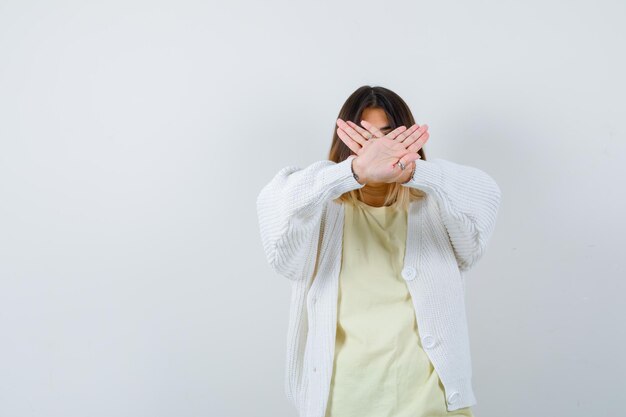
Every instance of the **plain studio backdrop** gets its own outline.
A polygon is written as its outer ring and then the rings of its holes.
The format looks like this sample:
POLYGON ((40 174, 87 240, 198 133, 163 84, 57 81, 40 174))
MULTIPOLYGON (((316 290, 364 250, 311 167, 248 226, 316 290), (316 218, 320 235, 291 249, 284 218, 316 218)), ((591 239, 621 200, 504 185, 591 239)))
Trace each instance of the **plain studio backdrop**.
POLYGON ((326 160, 338 110, 350 93, 363 84, 390 87, 408 102, 418 123, 430 125, 426 155, 482 168, 499 183, 503 197, 496 228, 483 259, 468 275, 467 298, 477 417, 605 416, 622 414, 626 382, 625 347, 626 235, 624 180, 626 173, 625 3, 621 1, 315 2, 0 1, 0 417, 183 417, 296 416, 283 391, 285 346, 290 290, 288 280, 271 272, 261 247, 255 204, 258 192, 281 167, 326 160))

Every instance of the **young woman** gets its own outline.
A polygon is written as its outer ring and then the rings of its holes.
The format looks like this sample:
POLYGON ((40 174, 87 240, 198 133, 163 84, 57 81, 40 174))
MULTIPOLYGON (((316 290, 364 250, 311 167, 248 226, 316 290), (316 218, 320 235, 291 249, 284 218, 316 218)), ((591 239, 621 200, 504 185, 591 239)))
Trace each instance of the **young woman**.
POLYGON ((501 197, 499 187, 486 171, 442 159, 426 160, 423 146, 429 138, 428 125, 418 126, 405 102, 396 93, 381 87, 362 86, 353 93, 341 108, 328 159, 317 161, 305 167, 285 166, 258 193, 257 208, 261 238, 268 262, 275 272, 289 279, 292 286, 285 375, 285 392, 302 417, 399 417, 472 416, 470 407, 476 403, 471 380, 472 372, 465 304, 465 274, 481 258, 494 228, 501 197))

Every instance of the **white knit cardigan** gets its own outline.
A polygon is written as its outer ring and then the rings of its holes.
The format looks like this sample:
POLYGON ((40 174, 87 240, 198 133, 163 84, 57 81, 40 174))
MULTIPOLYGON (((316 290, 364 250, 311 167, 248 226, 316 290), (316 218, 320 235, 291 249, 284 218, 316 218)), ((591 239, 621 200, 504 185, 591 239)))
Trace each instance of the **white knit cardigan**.
MULTIPOLYGON (((338 280, 341 264, 344 211, 343 204, 335 199, 344 193, 363 187, 352 175, 351 166, 353 156, 341 162, 319 160, 302 169, 296 166, 285 166, 261 189, 256 202, 261 240, 268 263, 275 272, 289 279, 292 287, 285 373, 285 393, 301 417, 324 417, 330 388, 335 349, 338 280)), ((493 231, 501 197, 500 189, 494 180, 482 170, 441 159, 417 160, 415 174, 404 186, 421 189, 427 197, 411 201, 408 212, 407 235, 402 274, 412 298, 421 342, 445 389, 447 409, 451 411, 476 404, 471 380, 472 371, 465 305, 465 274, 482 256, 493 231)))

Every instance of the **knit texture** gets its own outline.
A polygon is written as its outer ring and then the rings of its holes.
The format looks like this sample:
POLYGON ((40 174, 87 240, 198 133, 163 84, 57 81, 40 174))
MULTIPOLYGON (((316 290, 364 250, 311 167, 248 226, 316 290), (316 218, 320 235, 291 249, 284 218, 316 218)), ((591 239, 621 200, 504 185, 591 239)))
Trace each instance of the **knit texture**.
MULTIPOLYGON (((317 161, 304 168, 293 166, 284 167, 261 189, 256 202, 261 240, 268 263, 276 273, 289 279, 292 288, 286 350, 285 377, 285 393, 301 417, 324 417, 332 373, 336 331, 338 278, 340 270, 344 214, 344 206, 335 199, 346 192, 363 187, 354 178, 351 170, 352 156, 339 163, 327 160, 317 161)), ((410 202, 407 221, 407 236, 402 274, 411 295, 423 346, 439 376, 444 387, 449 411, 477 404, 471 382, 472 372, 465 304, 465 273, 479 261, 493 232, 502 193, 495 181, 483 170, 441 159, 417 160, 415 172, 409 181, 401 186, 421 189, 427 196, 410 202)))

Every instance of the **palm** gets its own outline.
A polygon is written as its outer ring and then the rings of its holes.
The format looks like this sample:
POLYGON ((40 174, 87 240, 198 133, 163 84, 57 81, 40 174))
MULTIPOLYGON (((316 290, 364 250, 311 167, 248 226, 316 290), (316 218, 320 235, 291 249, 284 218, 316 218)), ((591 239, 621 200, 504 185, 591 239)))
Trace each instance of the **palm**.
POLYGON ((402 144, 388 138, 384 137, 369 142, 364 146, 359 155, 363 162, 368 168, 368 177, 371 181, 378 182, 394 182, 405 173, 395 166, 401 156, 405 154, 406 150, 402 144))
POLYGON ((358 156, 359 169, 363 172, 367 181, 388 183, 397 182, 405 182, 409 177, 415 166, 415 161, 420 158, 418 151, 428 139, 427 124, 420 126, 415 124, 408 128, 401 126, 386 134, 366 121, 362 120, 364 128, 350 121, 346 122, 338 118, 337 123, 338 127, 337 132, 338 136, 351 151, 358 156), (405 170, 400 169, 400 161, 405 165, 405 170))

